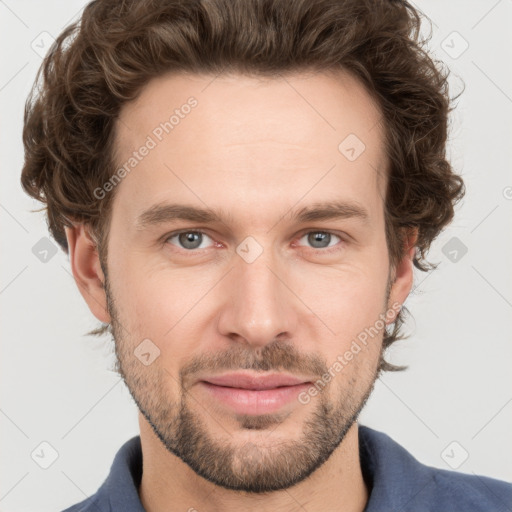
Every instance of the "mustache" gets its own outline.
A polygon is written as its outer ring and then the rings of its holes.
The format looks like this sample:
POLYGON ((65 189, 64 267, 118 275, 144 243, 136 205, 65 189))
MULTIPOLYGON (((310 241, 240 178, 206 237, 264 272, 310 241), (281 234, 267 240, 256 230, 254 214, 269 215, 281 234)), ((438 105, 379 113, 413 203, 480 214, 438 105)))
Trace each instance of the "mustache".
POLYGON ((195 357, 180 370, 180 379, 183 387, 193 379, 194 375, 200 372, 216 373, 221 371, 238 370, 271 371, 287 371, 291 373, 314 375, 320 377, 328 371, 328 365, 316 354, 304 355, 299 352, 295 346, 280 340, 276 340, 260 348, 250 350, 242 346, 233 347, 221 352, 211 353, 203 353, 195 357))

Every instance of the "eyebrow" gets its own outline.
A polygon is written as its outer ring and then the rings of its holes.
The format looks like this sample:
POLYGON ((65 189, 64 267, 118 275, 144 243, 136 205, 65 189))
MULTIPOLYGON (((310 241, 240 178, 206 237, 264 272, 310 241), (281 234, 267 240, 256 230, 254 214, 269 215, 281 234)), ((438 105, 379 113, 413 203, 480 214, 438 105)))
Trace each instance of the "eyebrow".
MULTIPOLYGON (((193 222, 209 224, 227 222, 232 216, 223 214, 222 211, 217 211, 210 208, 203 208, 182 204, 160 203, 150 207, 139 215, 136 221, 136 229, 141 230, 175 220, 183 220, 193 222)), ((370 214, 361 204, 351 201, 331 201, 329 202, 319 202, 305 207, 295 212, 290 212, 291 219, 301 223, 316 221, 355 218, 368 225, 370 221, 370 214)))

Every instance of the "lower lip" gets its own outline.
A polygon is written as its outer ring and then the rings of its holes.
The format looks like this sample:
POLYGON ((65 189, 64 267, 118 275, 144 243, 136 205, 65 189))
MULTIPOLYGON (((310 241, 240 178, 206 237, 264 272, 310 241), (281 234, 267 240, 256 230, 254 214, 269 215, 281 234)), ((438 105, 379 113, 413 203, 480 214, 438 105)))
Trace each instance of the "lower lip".
POLYGON ((298 395, 309 387, 311 383, 304 383, 296 385, 263 390, 252 390, 214 385, 208 382, 202 381, 199 383, 216 399, 226 405, 239 414, 250 414, 254 415, 269 414, 276 412, 286 404, 294 400, 298 400, 298 395))

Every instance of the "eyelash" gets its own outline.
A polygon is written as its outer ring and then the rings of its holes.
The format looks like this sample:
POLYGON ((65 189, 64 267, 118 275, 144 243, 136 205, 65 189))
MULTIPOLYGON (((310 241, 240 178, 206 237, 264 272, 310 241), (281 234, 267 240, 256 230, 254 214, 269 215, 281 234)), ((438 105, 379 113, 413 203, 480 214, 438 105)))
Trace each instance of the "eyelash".
MULTIPOLYGON (((340 242, 331 247, 321 248, 314 248, 310 247, 311 250, 325 254, 330 253, 336 251, 340 249, 339 244, 345 244, 346 240, 338 233, 333 231, 317 229, 318 230, 310 230, 303 232, 301 232, 298 238, 300 239, 309 234, 314 233, 319 233, 333 235, 339 238, 340 242)), ((174 238, 184 233, 192 233, 205 235, 211 239, 213 239, 206 232, 199 230, 188 229, 170 233, 166 235, 163 239, 164 244, 167 244, 171 238, 174 238)), ((191 253, 199 253, 205 249, 187 249, 176 246, 179 250, 186 252, 191 253)))

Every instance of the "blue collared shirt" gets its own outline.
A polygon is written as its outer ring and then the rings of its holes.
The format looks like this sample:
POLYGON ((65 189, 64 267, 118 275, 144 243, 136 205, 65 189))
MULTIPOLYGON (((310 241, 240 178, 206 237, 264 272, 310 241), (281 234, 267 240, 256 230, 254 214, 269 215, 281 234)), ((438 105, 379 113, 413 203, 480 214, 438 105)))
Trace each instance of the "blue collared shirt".
MULTIPOLYGON (((363 512, 512 512, 512 483, 477 475, 470 475, 436 468, 422 464, 418 461, 406 450, 387 435, 365 426, 358 425, 360 458, 363 475, 371 495, 363 512)), ((85 500, 62 512, 145 512, 138 495, 138 491, 142 474, 142 454, 140 436, 135 436, 124 444, 117 453, 108 476, 96 493, 85 500)))

